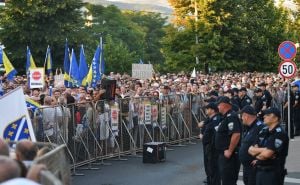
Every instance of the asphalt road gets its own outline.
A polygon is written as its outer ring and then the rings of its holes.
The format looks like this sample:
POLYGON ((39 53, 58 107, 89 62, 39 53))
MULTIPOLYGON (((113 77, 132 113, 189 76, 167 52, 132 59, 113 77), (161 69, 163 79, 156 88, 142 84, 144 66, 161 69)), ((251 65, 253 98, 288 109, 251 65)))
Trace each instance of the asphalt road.
MULTIPOLYGON (((144 164, 142 161, 142 157, 126 157, 128 161, 114 161, 110 160, 105 162, 113 163, 111 166, 98 166, 100 170, 80 170, 77 172, 85 174, 84 176, 73 176, 73 184, 76 185, 199 185, 203 184, 202 181, 205 177, 202 157, 202 144, 198 141, 196 145, 188 145, 185 147, 171 147, 174 151, 167 151, 166 161, 161 163, 153 164, 144 164)), ((285 180, 285 185, 293 185, 300 184, 300 170, 294 167, 299 160, 300 156, 295 156, 296 151, 290 150, 291 155, 288 159, 288 165, 291 167, 292 171, 285 180), (298 157, 298 160, 294 159, 298 157)), ((290 146, 300 151, 300 138, 299 141, 293 141, 294 145, 297 144, 297 149, 293 144, 290 146)), ((238 180, 238 185, 242 185, 242 180, 238 180)))

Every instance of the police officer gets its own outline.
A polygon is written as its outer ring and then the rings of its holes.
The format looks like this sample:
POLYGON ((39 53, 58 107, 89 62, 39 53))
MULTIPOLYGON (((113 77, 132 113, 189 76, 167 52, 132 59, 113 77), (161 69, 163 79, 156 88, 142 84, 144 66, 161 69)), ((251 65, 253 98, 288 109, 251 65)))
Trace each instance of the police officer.
POLYGON ((257 140, 257 136, 259 132, 264 126, 264 125, 261 121, 257 119, 256 112, 254 108, 248 105, 241 110, 241 116, 242 122, 245 126, 245 130, 243 131, 243 135, 241 144, 239 152, 239 158, 243 166, 243 180, 245 185, 255 185, 256 180, 255 175, 255 167, 251 164, 255 159, 254 157, 249 154, 248 155, 248 150, 251 145, 257 140))
POLYGON ((272 97, 270 93, 266 88, 266 84, 263 82, 259 84, 258 85, 258 86, 261 90, 262 88, 263 94, 263 98, 267 99, 266 100, 266 106, 268 109, 271 105, 272 99, 272 97))
POLYGON ((255 103, 254 104, 255 111, 258 113, 258 116, 260 120, 263 120, 263 115, 261 111, 267 108, 266 105, 267 102, 265 96, 264 98, 262 89, 258 88, 254 90, 255 95, 256 99, 255 103))
POLYGON ((252 104, 252 100, 251 99, 247 94, 247 89, 244 87, 242 87, 239 91, 238 96, 239 94, 240 102, 240 109, 244 109, 242 108, 246 106, 246 105, 250 105, 252 104))
POLYGON ((217 163, 218 159, 218 154, 215 148, 215 144, 214 140, 215 134, 215 127, 218 126, 219 122, 221 121, 221 117, 219 113, 218 112, 218 108, 216 104, 216 103, 211 102, 205 106, 205 112, 208 117, 202 124, 202 131, 203 135, 202 139, 204 154, 204 164, 205 170, 207 177, 207 181, 206 181, 208 185, 220 185, 220 179, 218 171, 218 167, 217 163))
POLYGON ((240 140, 241 132, 241 125, 240 121, 236 112, 232 111, 232 106, 229 97, 220 97, 218 103, 218 107, 219 111, 222 115, 222 120, 217 127, 215 127, 216 131, 215 142, 216 148, 219 153, 218 160, 218 164, 221 181, 223 185, 233 185, 237 182, 240 164, 238 157, 238 148, 240 140))
POLYGON ((293 83, 292 86, 292 90, 294 95, 293 114, 294 112, 293 117, 293 121, 295 128, 295 136, 299 136, 300 134, 300 99, 299 86, 297 84, 293 83))
POLYGON ((280 111, 276 108, 270 108, 264 111, 264 122, 267 126, 262 129, 259 133, 257 141, 248 150, 249 154, 256 158, 256 161, 252 163, 255 164, 257 170, 256 175, 256 184, 261 185, 284 185, 284 177, 286 174, 285 165, 287 154, 288 156, 289 139, 287 135, 281 127, 280 124, 280 120, 281 116, 280 111))
POLYGON ((238 110, 239 112, 239 103, 238 96, 236 99, 234 96, 234 91, 231 89, 226 90, 228 91, 224 91, 224 96, 226 96, 230 98, 232 106, 232 109, 237 112, 238 110))

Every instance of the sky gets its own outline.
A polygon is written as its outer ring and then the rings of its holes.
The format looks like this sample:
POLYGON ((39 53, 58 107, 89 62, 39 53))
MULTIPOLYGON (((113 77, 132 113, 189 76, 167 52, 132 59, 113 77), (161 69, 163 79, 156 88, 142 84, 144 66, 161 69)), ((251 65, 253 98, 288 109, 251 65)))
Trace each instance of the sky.
POLYGON ((109 1, 115 1, 129 3, 134 3, 149 4, 158 5, 166 7, 170 7, 167 1, 168 0, 106 0, 109 1))

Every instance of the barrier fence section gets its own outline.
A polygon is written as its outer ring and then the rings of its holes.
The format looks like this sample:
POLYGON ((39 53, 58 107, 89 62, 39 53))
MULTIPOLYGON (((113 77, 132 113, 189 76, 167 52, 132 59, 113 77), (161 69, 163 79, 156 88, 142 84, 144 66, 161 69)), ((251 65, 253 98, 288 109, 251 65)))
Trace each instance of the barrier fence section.
POLYGON ((204 119, 203 106, 203 94, 176 94, 167 96, 155 97, 121 98, 110 101, 103 100, 95 102, 85 102, 74 104, 43 107, 35 111, 32 115, 33 124, 37 140, 41 142, 50 142, 58 145, 65 144, 69 163, 71 166, 73 175, 83 175, 77 173, 76 169, 83 165, 88 164, 88 169, 98 169, 96 165, 111 165, 108 163, 104 163, 104 159, 115 157, 119 160, 127 160, 123 157, 130 155, 136 156, 138 152, 142 150, 144 143, 151 142, 165 142, 171 146, 184 146, 183 144, 192 144, 192 139, 199 135, 198 122, 204 119))

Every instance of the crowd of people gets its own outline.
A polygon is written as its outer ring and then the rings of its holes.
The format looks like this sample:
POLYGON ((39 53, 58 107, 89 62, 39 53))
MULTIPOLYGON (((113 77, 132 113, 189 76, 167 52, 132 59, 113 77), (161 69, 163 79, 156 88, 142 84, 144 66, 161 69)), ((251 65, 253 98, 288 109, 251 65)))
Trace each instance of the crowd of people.
MULTIPOLYGON (((154 74, 152 78, 144 80, 133 78, 126 74, 112 73, 102 78, 115 81, 115 92, 109 101, 116 101, 129 98, 150 97, 153 102, 160 102, 166 100, 168 96, 179 95, 179 101, 183 102, 187 99, 191 100, 191 109, 198 118, 203 109, 208 119, 198 124, 201 129, 200 137, 203 143, 205 168, 207 176, 206 184, 236 184, 241 163, 243 164, 244 184, 283 184, 285 170, 284 166, 288 145, 288 139, 285 131, 288 127, 283 128, 281 123, 287 125, 289 115, 291 119, 289 134, 291 138, 300 134, 300 110, 298 78, 291 80, 281 78, 277 73, 242 73, 228 72, 209 74, 204 74, 200 72, 193 76, 186 74, 168 74, 164 75, 154 74), (290 93, 290 116, 288 112, 288 84, 292 85, 290 93), (203 102, 195 101, 196 97, 200 97, 203 102)), ((76 87, 72 88, 58 87, 51 88, 53 84, 52 80, 47 80, 44 89, 28 89, 27 84, 27 77, 18 76, 13 83, 1 78, 1 90, 4 94, 18 86, 23 86, 25 96, 41 104, 43 108, 61 105, 77 104, 79 110, 82 103, 87 113, 92 103, 101 100, 107 100, 106 93, 107 89, 99 84, 96 88, 84 87, 76 87)), ((44 133, 54 125, 45 125, 44 133)), ((129 104, 126 104, 128 110, 135 108, 129 104)), ((51 113, 44 113, 46 118, 51 113)), ((74 111, 68 111, 69 116, 74 111)), ((55 121, 48 120, 50 124, 55 121)), ((61 120, 62 124, 67 120, 61 120)), ((76 120, 74 122, 81 122, 76 120)))

